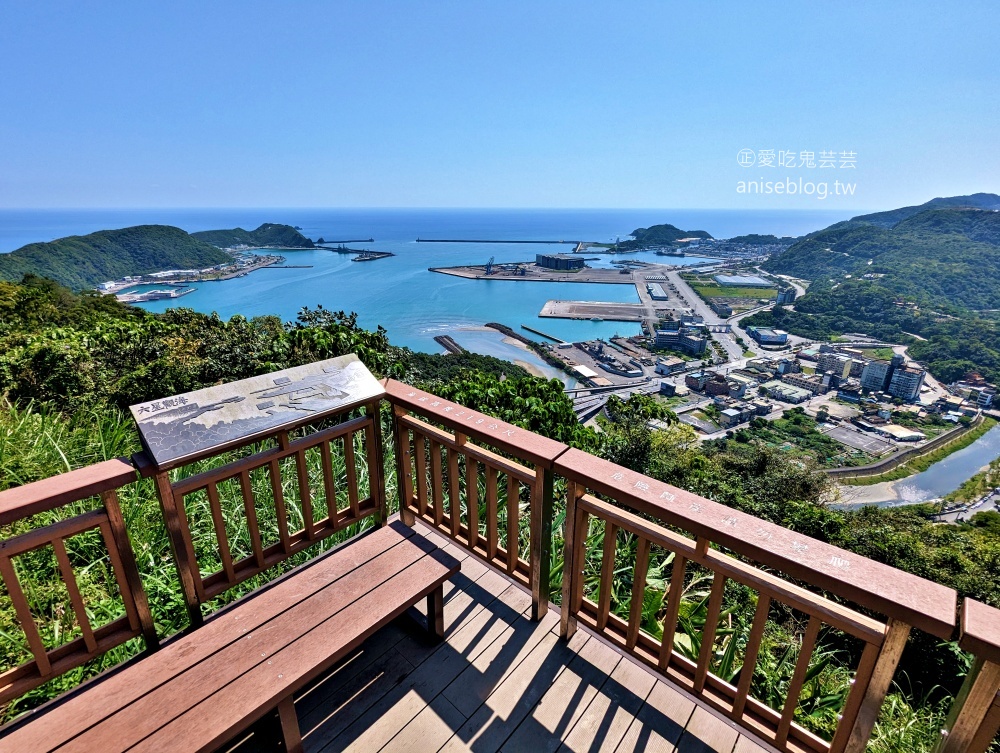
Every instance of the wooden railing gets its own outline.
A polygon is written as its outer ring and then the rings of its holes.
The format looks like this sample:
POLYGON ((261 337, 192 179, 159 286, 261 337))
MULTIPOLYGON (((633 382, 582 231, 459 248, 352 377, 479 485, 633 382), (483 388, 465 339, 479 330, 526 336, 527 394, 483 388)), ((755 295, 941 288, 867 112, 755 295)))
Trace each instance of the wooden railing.
POLYGON ((540 619, 548 608, 549 596, 554 459, 568 449, 565 445, 390 379, 384 386, 393 408, 400 514, 409 525, 417 517, 452 538, 478 556, 532 589, 532 618, 540 619), (528 526, 521 525, 527 503, 528 526), (514 456, 527 466, 488 448, 514 456))
MULTIPOLYGON (((12 526, 34 515, 46 513, 95 496, 99 497, 100 505, 90 511, 33 528, 0 541, 0 575, 32 659, 0 673, 0 704, 10 701, 54 678, 97 657, 135 637, 142 635, 149 650, 157 648, 157 638, 147 599, 142 586, 118 501, 116 490, 137 480, 135 470, 124 458, 104 462, 0 493, 0 526, 12 526), (53 555, 80 636, 54 646, 47 646, 39 627, 45 617, 33 613, 24 589, 24 579, 31 581, 33 573, 17 565, 17 560, 40 550, 53 555), (70 555, 69 540, 95 530, 99 532, 121 600, 125 615, 102 625, 95 625, 88 613, 88 604, 80 590, 70 555)), ((48 631, 54 638, 58 639, 58 631, 48 631)))
POLYGON ((569 480, 561 627, 563 636, 570 636, 579 621, 696 695, 783 751, 863 751, 913 624, 945 639, 954 631, 956 592, 746 515, 572 449, 556 460, 556 471, 569 480), (850 636, 863 646, 832 740, 823 739, 796 722, 795 715, 821 633, 832 629, 850 636), (750 693, 766 625, 774 612, 805 615, 806 625, 786 695, 779 708, 772 708, 750 693), (713 672, 727 585, 731 581, 750 590, 755 605, 749 636, 734 684, 713 672), (686 640, 701 646, 693 659, 678 649, 679 612, 694 571, 700 568, 712 582, 703 626, 686 640), (633 572, 627 618, 612 614, 610 607, 612 580, 623 564, 616 561, 619 531, 637 538, 635 562, 624 565, 633 572), (665 607, 652 630, 643 620, 647 573, 654 559, 671 564, 665 607), (595 531, 604 537, 596 593, 588 594, 584 584, 589 542, 595 531), (814 585, 889 617, 885 624, 792 582, 788 578, 814 585), (616 505, 588 493, 588 489, 615 501, 616 505), (683 536, 665 525, 684 531, 683 536))
MULTIPOLYGON (((401 518, 411 525, 418 519, 532 590, 532 617, 539 620, 548 608, 556 475, 566 480, 561 631, 568 638, 581 623, 782 751, 863 751, 911 629, 959 642, 976 659, 942 736, 939 753, 986 750, 1000 723, 1000 611, 966 600, 960 635, 956 636, 957 596, 952 590, 749 516, 390 379, 384 384, 391 407, 401 518), (831 636, 855 646, 853 677, 830 740, 808 730, 797 716, 817 652, 831 636), (753 671, 769 649, 767 626, 777 620, 794 625, 800 638, 782 699, 756 697, 753 671), (735 645, 734 622, 746 627, 729 672, 722 672, 721 649, 735 645), (648 581, 651 571, 667 585, 654 589, 648 581)), ((353 524, 386 520, 379 404, 372 400, 358 417, 293 438, 287 428, 276 435, 274 446, 206 470, 189 464, 213 458, 186 459, 187 470, 154 469, 143 455, 132 458, 144 475, 155 476, 191 620, 200 623, 202 603, 353 524)), ((157 639, 114 490, 135 481, 135 469, 120 459, 0 493, 0 525, 19 524, 18 532, 0 543, 0 573, 33 659, 0 674, 0 702, 9 700, 139 634, 154 648, 157 639), (63 646, 45 646, 21 585, 16 558, 45 546, 54 553, 80 632, 63 646), (67 555, 66 538, 99 528, 124 602, 125 617, 92 627, 67 555), (99 509, 30 530, 24 519, 96 495, 102 500, 99 509)))
POLYGON ((965 599, 962 609, 960 647, 974 656, 973 664, 955 701, 936 753, 985 753, 1000 729, 1000 610, 993 608, 970 599, 965 599))
MULTIPOLYGON (((150 469, 144 455, 136 456, 144 475, 154 476, 192 624, 201 624, 203 603, 332 535, 372 517, 379 524, 385 517, 381 433, 377 401, 367 405, 363 415, 291 440, 291 433, 309 424, 308 419, 274 433, 275 446, 213 468, 171 481, 170 468, 150 469), (211 530, 216 546, 199 558, 192 533, 197 528, 211 530), (236 555, 227 528, 233 527, 247 537, 245 556, 236 555), (367 494, 361 495, 359 478, 362 465, 367 471, 367 494), (337 483, 341 465, 346 479, 346 496, 337 483), (217 569, 203 573, 205 560, 221 563, 217 569), (236 513, 236 525, 229 525, 224 507, 236 513), (229 492, 225 501, 221 492, 225 486, 229 492), (265 531, 262 516, 270 523, 265 531), (255 479, 262 492, 255 492, 255 479)), ((185 459, 186 466, 204 458, 185 459)))

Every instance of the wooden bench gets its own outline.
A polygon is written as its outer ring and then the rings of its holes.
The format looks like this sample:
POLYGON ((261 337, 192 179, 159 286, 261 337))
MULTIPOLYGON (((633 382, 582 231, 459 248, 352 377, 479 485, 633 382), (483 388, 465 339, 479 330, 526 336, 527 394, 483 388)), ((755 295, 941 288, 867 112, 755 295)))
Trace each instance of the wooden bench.
POLYGON ((443 583, 459 571, 459 562, 396 521, 321 557, 208 619, 203 626, 168 644, 155 653, 91 685, 10 732, 0 743, 0 749, 20 752, 41 751, 196 751, 214 750, 277 708, 281 737, 288 751, 302 750, 292 697, 360 644, 367 637, 426 597, 429 630, 439 637, 443 637, 443 583))
POLYGON ((251 727, 291 752, 301 748, 292 697, 379 629, 426 597, 428 625, 433 635, 443 637, 443 583, 459 571, 459 562, 396 521, 387 525, 379 407, 384 389, 351 355, 132 408, 146 452, 0 493, 0 525, 100 495, 102 508, 0 541, 0 575, 14 602, 32 660, 0 674, 0 703, 9 701, 141 634, 152 652, 54 702, 0 732, 0 751, 210 751, 251 727), (136 480, 135 468, 155 481, 192 629, 157 649, 157 638, 115 492, 136 480), (82 636, 55 648, 44 643, 53 631, 39 630, 12 559, 43 547, 53 548, 82 636), (126 616, 93 629, 66 550, 68 537, 98 527, 106 542, 126 616), (229 590, 334 536, 341 538, 369 530, 206 618, 204 609, 229 590), (207 426, 191 422, 202 410, 237 405, 236 413, 207 426), (158 423, 143 417, 161 414, 178 416, 158 423), (270 410, 283 399, 288 411, 270 410), (271 446, 255 445, 269 437, 271 446))

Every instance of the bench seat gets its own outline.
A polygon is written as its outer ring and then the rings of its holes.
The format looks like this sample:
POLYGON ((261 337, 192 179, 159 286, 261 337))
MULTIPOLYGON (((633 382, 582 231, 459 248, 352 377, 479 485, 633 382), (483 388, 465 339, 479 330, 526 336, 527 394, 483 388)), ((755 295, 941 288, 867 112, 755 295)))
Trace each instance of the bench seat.
POLYGON ((206 751, 215 749, 276 709, 288 751, 300 747, 292 697, 369 636, 427 596, 429 628, 440 637, 443 583, 459 571, 458 561, 396 521, 308 564, 214 616, 201 627, 163 646, 159 651, 85 687, 0 736, 0 750, 111 753, 115 751, 206 751))

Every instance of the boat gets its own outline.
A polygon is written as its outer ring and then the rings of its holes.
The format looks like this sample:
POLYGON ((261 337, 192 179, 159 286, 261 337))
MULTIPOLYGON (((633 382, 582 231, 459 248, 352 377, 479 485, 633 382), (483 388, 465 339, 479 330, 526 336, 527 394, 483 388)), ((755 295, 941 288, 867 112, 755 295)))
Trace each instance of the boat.
POLYGON ((592 317, 591 320, 593 322, 601 322, 604 320, 600 317, 592 317))

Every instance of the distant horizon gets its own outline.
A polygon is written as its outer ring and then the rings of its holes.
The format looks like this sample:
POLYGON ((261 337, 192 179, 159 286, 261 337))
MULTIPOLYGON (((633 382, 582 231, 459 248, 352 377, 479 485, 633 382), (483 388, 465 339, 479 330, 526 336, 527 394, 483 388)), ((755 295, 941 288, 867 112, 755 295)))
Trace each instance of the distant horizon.
POLYGON ((661 211, 713 211, 766 212, 876 212, 885 210, 877 208, 867 208, 787 207, 689 207, 675 206, 671 207, 641 206, 541 206, 537 207, 527 206, 397 206, 297 205, 162 205, 136 206, 119 205, 89 206, 0 206, 0 211, 127 211, 162 210, 194 211, 289 210, 397 211, 418 210, 465 211, 661 211))

